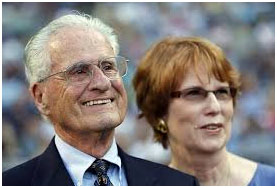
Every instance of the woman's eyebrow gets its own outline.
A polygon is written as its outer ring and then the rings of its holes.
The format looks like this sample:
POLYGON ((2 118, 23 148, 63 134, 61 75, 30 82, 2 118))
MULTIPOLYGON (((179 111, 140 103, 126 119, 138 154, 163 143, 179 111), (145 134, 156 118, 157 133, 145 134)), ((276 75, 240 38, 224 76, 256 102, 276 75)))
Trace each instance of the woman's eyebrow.
POLYGON ((205 88, 203 86, 197 85, 187 85, 182 87, 184 88, 182 89, 186 89, 197 88, 205 88))

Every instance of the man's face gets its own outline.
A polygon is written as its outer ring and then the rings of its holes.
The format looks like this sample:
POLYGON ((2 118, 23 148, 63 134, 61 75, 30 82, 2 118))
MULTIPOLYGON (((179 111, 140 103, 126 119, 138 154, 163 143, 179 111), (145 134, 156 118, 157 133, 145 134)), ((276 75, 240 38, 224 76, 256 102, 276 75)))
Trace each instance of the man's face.
MULTIPOLYGON (((125 116, 127 107, 127 96, 121 78, 114 80, 109 80, 100 69, 94 66, 92 77, 90 82, 86 84, 76 85, 66 81, 62 73, 48 79, 44 82, 45 86, 44 94, 45 96, 44 100, 48 107, 49 114, 48 117, 54 125, 56 132, 62 134, 74 135, 83 134, 88 134, 95 132, 99 132, 112 129, 119 125, 123 120, 125 116)), ((88 30, 82 30, 74 28, 66 28, 61 30, 55 35, 51 37, 48 48, 51 58, 52 65, 51 74, 58 72, 63 71, 68 67, 81 61, 90 62, 94 61, 94 64, 97 64, 97 60, 102 58, 115 56, 114 52, 110 45, 99 32, 88 30)))

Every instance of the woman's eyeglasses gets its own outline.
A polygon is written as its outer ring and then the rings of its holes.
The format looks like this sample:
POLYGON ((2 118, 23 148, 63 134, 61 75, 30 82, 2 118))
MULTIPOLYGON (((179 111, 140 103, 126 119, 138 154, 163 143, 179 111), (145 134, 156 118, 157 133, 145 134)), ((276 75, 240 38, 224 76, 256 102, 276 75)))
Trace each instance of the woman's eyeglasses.
POLYGON ((207 97, 209 92, 212 92, 218 100, 223 100, 221 101, 229 100, 235 97, 237 91, 235 88, 227 87, 222 87, 216 90, 206 90, 200 87, 195 87, 191 88, 188 88, 181 91, 176 91, 171 93, 171 97, 174 98, 181 98, 185 99, 189 101, 203 101, 207 97))
POLYGON ((119 79, 121 77, 125 76, 127 72, 127 62, 130 61, 125 58, 120 56, 115 56, 117 57, 110 57, 99 60, 98 59, 98 64, 93 64, 93 62, 88 63, 80 62, 73 65, 67 68, 63 71, 55 73, 51 75, 39 80, 39 82, 42 82, 51 77, 58 74, 63 74, 68 83, 75 85, 89 83, 93 74, 95 66, 97 66, 103 73, 106 76, 111 80, 119 79))

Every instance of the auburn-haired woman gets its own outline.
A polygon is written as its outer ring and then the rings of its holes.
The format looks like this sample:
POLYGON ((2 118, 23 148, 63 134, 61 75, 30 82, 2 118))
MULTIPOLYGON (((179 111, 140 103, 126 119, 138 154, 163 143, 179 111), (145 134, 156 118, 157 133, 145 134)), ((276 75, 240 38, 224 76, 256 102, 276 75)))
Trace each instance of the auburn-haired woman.
POLYGON ((142 114, 153 128, 156 140, 162 144, 164 148, 170 147, 172 153, 172 157, 169 166, 197 177, 201 185, 274 185, 275 181, 275 175, 274 168, 269 166, 258 163, 233 154, 227 151, 226 144, 230 137, 232 122, 240 85, 240 78, 239 74, 226 58, 222 50, 217 46, 211 42, 205 39, 193 37, 169 37, 155 44, 148 50, 138 66, 133 82, 136 93, 137 103, 142 114))

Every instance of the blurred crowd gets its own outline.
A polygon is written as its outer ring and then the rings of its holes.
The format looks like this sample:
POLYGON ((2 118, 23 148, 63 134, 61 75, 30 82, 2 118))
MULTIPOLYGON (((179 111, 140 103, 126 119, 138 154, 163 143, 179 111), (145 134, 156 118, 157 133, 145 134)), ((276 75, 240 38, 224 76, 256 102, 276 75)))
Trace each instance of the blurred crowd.
POLYGON ((227 146, 230 151, 259 162, 274 165, 275 161, 275 85, 274 81, 275 59, 275 3, 188 3, 183 2, 169 3, 81 3, 2 3, 2 170, 8 169, 37 155, 45 149, 54 134, 53 127, 41 118, 28 92, 28 84, 25 77, 23 64, 24 54, 24 48, 30 37, 46 24, 53 19, 76 10, 99 18, 114 28, 119 37, 120 49, 120 55, 124 56, 131 60, 128 66, 128 75, 123 79, 128 95, 129 107, 126 119, 117 129, 116 134, 119 144, 128 153, 143 158, 165 164, 169 161, 170 151, 162 149, 160 145, 154 142, 152 138, 153 133, 145 119, 137 119, 138 112, 133 89, 131 84, 134 72, 141 57, 151 44, 167 36, 173 35, 184 36, 202 36, 216 43, 223 48, 227 56, 234 66, 242 73, 242 92, 236 107, 232 136, 227 146))

